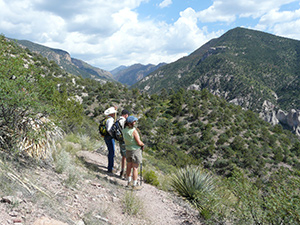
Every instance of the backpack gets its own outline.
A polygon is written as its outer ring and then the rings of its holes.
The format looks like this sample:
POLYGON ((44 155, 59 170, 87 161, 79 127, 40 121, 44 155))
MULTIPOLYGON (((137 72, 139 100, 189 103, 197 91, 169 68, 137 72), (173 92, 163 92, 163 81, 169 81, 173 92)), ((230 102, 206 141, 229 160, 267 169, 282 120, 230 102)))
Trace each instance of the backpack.
POLYGON ((107 131, 106 127, 106 123, 108 118, 104 118, 104 119, 100 121, 99 128, 99 132, 101 136, 105 136, 109 134, 107 131))
POLYGON ((112 135, 112 137, 116 140, 120 142, 120 141, 124 141, 123 140, 122 128, 119 121, 120 119, 118 120, 113 124, 111 129, 110 131, 112 135))

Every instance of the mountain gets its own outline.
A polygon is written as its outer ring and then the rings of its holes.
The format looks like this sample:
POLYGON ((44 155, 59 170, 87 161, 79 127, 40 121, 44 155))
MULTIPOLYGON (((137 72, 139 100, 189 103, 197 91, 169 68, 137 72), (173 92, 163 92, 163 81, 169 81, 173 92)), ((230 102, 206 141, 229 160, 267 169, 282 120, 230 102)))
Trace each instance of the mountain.
POLYGON ((132 85, 134 84, 162 66, 166 64, 165 63, 161 63, 157 65, 150 64, 146 65, 139 64, 135 64, 131 66, 127 67, 123 66, 117 68, 110 72, 113 74, 113 78, 122 83, 123 84, 132 85))
POLYGON ((120 66, 116 68, 109 72, 113 75, 113 76, 120 72, 121 71, 127 68, 128 67, 123 65, 121 66, 120 66))
POLYGON ((72 58, 69 53, 63 50, 50 48, 45 46, 34 43, 27 40, 15 40, 17 44, 18 44, 24 48, 28 48, 31 51, 40 54, 45 57, 50 61, 52 60, 57 63, 60 67, 69 73, 85 78, 89 78, 94 79, 100 81, 113 81, 112 75, 107 71, 94 67, 83 61, 78 59, 72 58))
POLYGON ((135 89, 122 88, 119 82, 98 82, 65 72, 54 61, 50 61, 38 54, 23 49, 0 35, 0 174, 1 178, 0 187, 1 203, 0 224, 20 222, 33 225, 40 216, 44 218, 43 223, 49 217, 53 217, 69 224, 98 224, 102 222, 116 224, 120 221, 142 224, 146 222, 153 224, 175 224, 184 221, 190 224, 243 224, 287 224, 299 224, 300 205, 299 196, 300 141, 296 136, 278 126, 272 126, 258 118, 257 114, 230 103, 204 89, 200 91, 179 89, 179 91, 150 96, 135 89), (144 184, 141 193, 148 198, 135 198, 122 179, 106 173, 105 142, 99 135, 97 121, 104 117, 103 112, 109 106, 117 106, 119 113, 124 107, 139 117, 138 126, 141 132, 141 137, 146 146, 142 160, 147 164, 140 175, 141 181, 157 186, 159 190, 144 184), (197 221, 186 220, 192 218, 185 211, 192 212, 186 205, 174 199, 168 200, 172 195, 162 195, 162 189, 178 194, 191 203, 198 212, 197 221), (176 221, 157 219, 157 215, 164 216, 167 212, 159 209, 171 207, 176 216, 176 221), (154 205, 161 212, 145 211, 142 206, 163 201, 155 195, 167 200, 165 205, 154 205), (82 160, 82 149, 89 156, 89 160, 82 160), (132 207, 132 199, 136 204, 141 211, 136 211, 136 207, 132 207), (96 201, 89 201, 94 196, 96 201), (100 201, 103 206, 99 208, 100 201), (143 221, 138 215, 142 215, 143 221))
POLYGON ((246 109, 251 109, 257 112, 279 109, 286 111, 293 109, 300 109, 300 85, 299 81, 300 71, 300 41, 290 39, 281 37, 258 31, 242 28, 235 28, 227 32, 219 38, 213 39, 205 44, 188 56, 184 57, 153 72, 133 86, 153 94, 159 92, 163 89, 172 90, 178 90, 179 88, 190 89, 199 89, 207 88, 210 92, 223 97, 228 101, 240 105, 246 109))

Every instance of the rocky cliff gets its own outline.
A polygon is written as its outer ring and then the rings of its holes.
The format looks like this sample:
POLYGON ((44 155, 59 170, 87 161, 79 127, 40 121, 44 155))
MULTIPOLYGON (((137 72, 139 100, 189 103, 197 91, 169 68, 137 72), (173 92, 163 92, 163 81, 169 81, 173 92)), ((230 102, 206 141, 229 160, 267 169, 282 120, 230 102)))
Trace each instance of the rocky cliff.
POLYGON ((70 57, 72 56, 68 52, 60 49, 51 48, 41 45, 25 40, 17 40, 16 43, 24 48, 28 48, 32 52, 40 54, 46 58, 50 61, 53 61, 59 65, 63 69, 67 72, 72 74, 86 78, 90 78, 95 80, 104 82, 109 81, 115 81, 112 76, 111 73, 102 69, 92 66, 85 62, 81 60, 70 57))
POLYGON ((286 112, 280 109, 275 109, 274 105, 269 102, 265 101, 263 106, 264 110, 260 115, 264 120, 272 124, 273 125, 280 124, 284 127, 292 131, 298 136, 300 137, 300 110, 292 109, 290 111, 286 112))

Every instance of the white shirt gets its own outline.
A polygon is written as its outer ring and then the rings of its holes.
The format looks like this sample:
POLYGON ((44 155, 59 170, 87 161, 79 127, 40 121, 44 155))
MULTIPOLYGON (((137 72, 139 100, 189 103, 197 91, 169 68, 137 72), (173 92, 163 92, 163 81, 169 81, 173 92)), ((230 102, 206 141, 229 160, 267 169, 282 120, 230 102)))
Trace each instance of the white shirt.
POLYGON ((124 129, 126 119, 122 116, 119 118, 119 122, 122 129, 124 129))
POLYGON ((106 123, 106 128, 109 134, 112 136, 111 131, 110 131, 112 127, 112 126, 114 123, 114 118, 109 116, 106 123))

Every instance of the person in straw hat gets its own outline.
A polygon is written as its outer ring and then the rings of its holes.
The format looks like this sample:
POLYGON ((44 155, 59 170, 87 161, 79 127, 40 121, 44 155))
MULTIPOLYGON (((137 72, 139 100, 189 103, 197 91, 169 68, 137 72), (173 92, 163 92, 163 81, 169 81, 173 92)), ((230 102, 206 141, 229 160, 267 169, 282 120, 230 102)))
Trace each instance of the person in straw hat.
POLYGON ((108 118, 106 122, 106 127, 108 134, 104 136, 104 138, 106 145, 108 149, 108 165, 107 170, 108 168, 108 173, 113 173, 114 171, 114 166, 115 148, 115 140, 113 139, 111 134, 110 131, 114 123, 114 119, 116 115, 117 111, 115 107, 110 107, 104 111, 104 113, 108 118))

